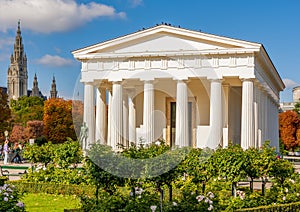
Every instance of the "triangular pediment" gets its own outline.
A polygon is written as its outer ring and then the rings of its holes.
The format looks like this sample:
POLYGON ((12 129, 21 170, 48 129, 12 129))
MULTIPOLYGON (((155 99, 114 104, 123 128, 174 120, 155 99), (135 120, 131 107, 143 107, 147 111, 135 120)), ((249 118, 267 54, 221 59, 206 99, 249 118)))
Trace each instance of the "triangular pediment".
POLYGON ((73 53, 76 58, 80 58, 80 56, 108 54, 136 54, 148 52, 150 53, 173 52, 198 51, 224 49, 260 49, 261 44, 239 40, 195 31, 164 25, 160 25, 155 27, 147 29, 111 40, 73 51, 73 53))

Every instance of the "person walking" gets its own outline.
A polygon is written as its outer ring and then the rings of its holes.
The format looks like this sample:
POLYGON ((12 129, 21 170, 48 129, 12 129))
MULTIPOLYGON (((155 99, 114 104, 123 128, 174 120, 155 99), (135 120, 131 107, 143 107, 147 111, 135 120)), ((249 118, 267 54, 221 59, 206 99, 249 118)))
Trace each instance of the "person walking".
POLYGON ((3 146, 4 156, 4 164, 7 164, 8 160, 9 147, 8 144, 9 141, 7 140, 5 140, 4 147, 3 146))

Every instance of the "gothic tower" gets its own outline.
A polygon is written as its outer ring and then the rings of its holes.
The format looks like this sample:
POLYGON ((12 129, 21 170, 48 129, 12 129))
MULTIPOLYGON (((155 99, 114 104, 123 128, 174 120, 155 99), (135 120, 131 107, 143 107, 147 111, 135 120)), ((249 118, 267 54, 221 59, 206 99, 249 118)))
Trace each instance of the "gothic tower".
POLYGON ((22 41, 21 31, 20 26, 20 22, 19 20, 18 25, 17 34, 15 40, 14 49, 14 53, 11 55, 10 60, 10 65, 8 69, 7 84, 8 99, 17 99, 22 96, 27 96, 28 79, 27 66, 27 58, 25 53, 24 52, 24 47, 22 41))
POLYGON ((40 97, 40 92, 38 87, 38 83, 36 74, 35 73, 33 84, 32 93, 31 91, 31 96, 35 96, 40 97))
POLYGON ((52 86, 51 84, 50 98, 57 98, 57 94, 56 85, 55 77, 53 75, 52 86))

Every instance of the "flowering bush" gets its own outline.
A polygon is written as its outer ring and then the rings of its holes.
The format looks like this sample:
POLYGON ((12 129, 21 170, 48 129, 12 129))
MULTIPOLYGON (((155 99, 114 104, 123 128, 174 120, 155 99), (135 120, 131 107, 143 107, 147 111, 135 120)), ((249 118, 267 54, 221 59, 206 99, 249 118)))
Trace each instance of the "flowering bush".
POLYGON ((19 194, 13 185, 6 184, 5 185, 0 187, 0 211, 5 211, 7 212, 12 211, 14 212, 25 211, 24 205, 25 204, 17 200, 19 199, 19 194))

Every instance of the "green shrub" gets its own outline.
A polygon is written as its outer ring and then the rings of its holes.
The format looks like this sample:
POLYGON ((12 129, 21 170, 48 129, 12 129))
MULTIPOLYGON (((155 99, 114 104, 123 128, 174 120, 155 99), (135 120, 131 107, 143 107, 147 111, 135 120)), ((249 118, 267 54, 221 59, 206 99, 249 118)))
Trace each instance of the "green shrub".
POLYGON ((295 212, 300 210, 300 202, 295 202, 297 203, 282 204, 267 206, 262 206, 254 208, 240 209, 235 211, 238 212, 245 212, 243 211, 252 212, 284 212, 291 212, 295 211, 295 212))
POLYGON ((84 169, 76 169, 72 168, 66 169, 56 168, 52 163, 45 168, 33 171, 31 170, 26 174, 22 176, 22 180, 25 182, 38 182, 36 183, 42 182, 46 183, 65 184, 85 184, 83 185, 89 184, 89 176, 86 174, 84 169))

